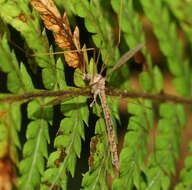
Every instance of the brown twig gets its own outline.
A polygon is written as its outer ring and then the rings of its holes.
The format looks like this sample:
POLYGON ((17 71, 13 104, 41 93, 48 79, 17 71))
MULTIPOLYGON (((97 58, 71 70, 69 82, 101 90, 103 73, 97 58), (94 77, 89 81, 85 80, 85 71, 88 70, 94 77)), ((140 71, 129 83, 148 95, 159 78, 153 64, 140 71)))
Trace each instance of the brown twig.
POLYGON ((86 88, 82 89, 72 90, 56 91, 43 91, 30 93, 26 93, 21 95, 15 95, 9 96, 2 98, 0 98, 0 102, 13 102, 25 100, 29 100, 34 99, 40 97, 58 97, 66 95, 78 96, 83 95, 83 96, 90 95, 91 95, 91 92, 89 88, 86 88))
MULTIPOLYGON (((165 94, 155 94, 145 93, 133 91, 124 90, 108 87, 105 90, 107 95, 112 96, 120 97, 125 98, 141 98, 153 100, 163 101, 169 101, 175 103, 188 104, 192 104, 192 98, 189 98, 176 96, 165 94)), ((6 97, 0 98, 0 102, 13 102, 25 100, 29 100, 34 99, 40 97, 58 97, 66 95, 77 96, 81 96, 79 95, 86 96, 90 96, 92 95, 91 90, 88 86, 87 88, 82 88, 74 90, 75 89, 70 90, 56 91, 44 91, 28 93, 20 95, 11 95, 6 97)))
POLYGON ((169 101, 175 103, 188 104, 192 104, 192 98, 189 98, 176 96, 165 94, 153 94, 140 92, 124 90, 113 88, 107 88, 106 90, 106 94, 110 96, 118 96, 124 98, 141 98, 153 100, 165 101, 169 101))

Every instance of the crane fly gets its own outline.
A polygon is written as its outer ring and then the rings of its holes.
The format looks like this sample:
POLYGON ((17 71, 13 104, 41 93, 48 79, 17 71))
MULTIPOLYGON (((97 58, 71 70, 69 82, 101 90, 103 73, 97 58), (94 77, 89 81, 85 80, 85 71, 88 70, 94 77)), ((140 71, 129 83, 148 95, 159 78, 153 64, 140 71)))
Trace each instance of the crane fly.
MULTIPOLYGON (((94 102, 96 101, 96 97, 99 96, 99 97, 103 111, 106 125, 108 138, 109 146, 110 154, 111 152, 112 164, 115 166, 117 174, 119 173, 119 165, 118 152, 117 148, 116 139, 115 135, 113 122, 111 116, 109 107, 107 101, 105 90, 105 84, 106 78, 104 77, 100 74, 97 74, 92 77, 92 81, 90 82, 91 90, 92 94, 93 92, 93 97, 94 97, 93 101, 90 106, 92 107, 94 102)), ((127 61, 138 51, 144 46, 143 42, 142 44, 140 44, 126 53, 119 61, 111 70, 108 74, 107 76, 108 76, 117 69, 123 65, 127 61)))

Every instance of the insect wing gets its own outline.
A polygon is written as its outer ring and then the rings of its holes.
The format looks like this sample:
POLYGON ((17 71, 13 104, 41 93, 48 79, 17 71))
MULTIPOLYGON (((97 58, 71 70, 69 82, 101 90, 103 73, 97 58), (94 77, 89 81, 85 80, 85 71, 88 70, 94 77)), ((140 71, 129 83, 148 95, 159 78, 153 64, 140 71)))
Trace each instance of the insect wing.
POLYGON ((113 72, 119 68, 124 64, 132 57, 133 57, 135 53, 139 51, 145 44, 143 43, 140 44, 130 50, 124 54, 116 64, 111 70, 108 74, 109 75, 113 72))

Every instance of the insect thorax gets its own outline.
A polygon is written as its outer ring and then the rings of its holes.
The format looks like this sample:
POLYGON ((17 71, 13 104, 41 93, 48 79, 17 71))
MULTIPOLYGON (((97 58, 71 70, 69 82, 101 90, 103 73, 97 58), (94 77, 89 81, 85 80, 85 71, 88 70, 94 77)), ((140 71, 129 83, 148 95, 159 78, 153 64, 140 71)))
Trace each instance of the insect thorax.
POLYGON ((95 76, 94 74, 92 81, 90 83, 92 93, 97 95, 103 91, 105 90, 105 79, 102 75, 98 74, 96 74, 95 76))
POLYGON ((90 83, 91 91, 93 93, 94 99, 92 103, 91 102, 90 106, 91 108, 96 100, 97 96, 103 94, 101 93, 105 93, 105 78, 103 77, 101 76, 103 75, 97 74, 95 75, 94 75, 90 83))

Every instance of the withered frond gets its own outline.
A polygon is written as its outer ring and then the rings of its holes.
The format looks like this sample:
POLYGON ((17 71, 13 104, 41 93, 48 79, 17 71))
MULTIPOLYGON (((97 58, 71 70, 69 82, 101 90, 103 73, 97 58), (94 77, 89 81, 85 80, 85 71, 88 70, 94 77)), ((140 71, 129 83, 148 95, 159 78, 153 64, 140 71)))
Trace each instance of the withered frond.
MULTIPOLYGON (((46 28, 54 32, 55 41, 60 48, 70 50, 80 50, 79 34, 79 30, 77 26, 76 27, 73 33, 72 33, 66 13, 64 13, 63 18, 52 0, 31 0, 31 3, 34 8, 39 12, 42 19, 44 23, 46 28)), ((82 57, 82 51, 77 52, 79 51, 71 52, 73 51, 67 52, 68 51, 64 52, 64 55, 66 62, 69 66, 74 68, 81 67, 82 57)))

